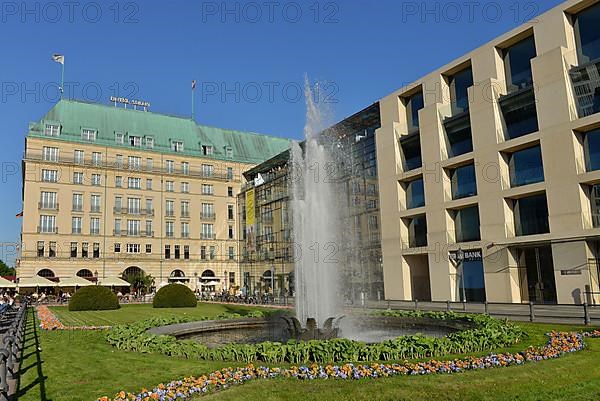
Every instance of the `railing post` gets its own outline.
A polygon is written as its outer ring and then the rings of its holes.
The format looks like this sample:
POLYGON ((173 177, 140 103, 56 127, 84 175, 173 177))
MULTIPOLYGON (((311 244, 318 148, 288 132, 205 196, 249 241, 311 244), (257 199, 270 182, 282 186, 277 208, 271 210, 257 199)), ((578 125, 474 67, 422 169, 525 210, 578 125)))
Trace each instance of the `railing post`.
POLYGON ((3 343, 7 352, 6 363, 5 361, 6 369, 6 376, 7 380, 11 380, 15 378, 14 369, 14 362, 13 343, 14 337, 10 334, 13 334, 9 332, 7 336, 4 337, 3 343))
POLYGON ((391 309, 391 302, 389 299, 387 302, 387 309, 391 309))
POLYGON ((414 301, 415 305, 415 309, 413 310, 418 311, 419 309, 419 303, 418 299, 415 299, 414 301))
POLYGON ((489 307, 487 299, 484 303, 484 313, 488 315, 489 315, 489 307))
POLYGON ((9 389, 7 377, 7 368, 6 364, 8 356, 8 351, 4 349, 0 349, 0 401, 9 401, 8 395, 9 389))
POLYGON ((446 306, 447 311, 450 312, 451 310, 450 302, 448 299, 446 302, 447 305, 446 306))
POLYGON ((584 323, 585 325, 589 325, 591 322, 591 320, 589 312, 589 308, 587 302, 584 302, 583 304, 584 316, 584 323))
POLYGON ((467 304, 466 300, 463 300, 463 311, 466 312, 467 308, 467 304))
POLYGON ((532 302, 529 303, 530 315, 530 322, 534 322, 535 318, 534 309, 534 303, 532 302))

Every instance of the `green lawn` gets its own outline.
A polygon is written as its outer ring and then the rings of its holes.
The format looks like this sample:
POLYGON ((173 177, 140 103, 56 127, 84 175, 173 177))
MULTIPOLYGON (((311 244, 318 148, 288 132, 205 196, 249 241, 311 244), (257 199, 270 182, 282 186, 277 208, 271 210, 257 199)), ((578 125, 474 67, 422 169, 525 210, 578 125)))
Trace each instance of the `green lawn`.
MULTIPOLYGON (((600 339, 587 340, 588 348, 583 351, 554 360, 503 369, 470 372, 448 376, 400 377, 379 380, 302 382, 286 379, 248 383, 201 399, 238 401, 243 400, 357 400, 448 399, 463 400, 508 399, 531 400, 562 399, 577 400, 600 399, 600 339)), ((104 341, 104 332, 85 331, 65 331, 41 332, 31 312, 28 323, 22 374, 18 401, 92 401, 103 395, 111 396, 121 389, 137 392, 146 387, 151 388, 157 384, 186 376, 196 376, 233 364, 179 359, 166 356, 117 351, 104 341)), ((110 324, 150 317, 152 312, 139 305, 129 305, 118 311, 104 313, 102 322, 93 314, 85 318, 78 318, 80 312, 72 313, 61 310, 67 317, 90 324, 110 324), (137 318, 120 315, 128 308, 137 318)), ((529 344, 541 345, 547 341, 544 333, 552 329, 579 331, 580 327, 523 323, 522 327, 530 334, 526 341, 510 349, 522 350, 529 344)), ((227 306, 203 303, 194 314, 201 315, 217 314, 225 310, 238 309, 227 306)), ((169 314, 168 310, 162 310, 161 315, 169 314)))
POLYGON ((120 309, 112 311, 98 311, 70 312, 66 306, 54 306, 50 308, 65 326, 80 326, 91 325, 102 326, 129 323, 156 317, 187 316, 194 318, 205 316, 214 317, 224 312, 241 313, 255 309, 255 308, 234 305, 203 303, 199 303, 197 308, 168 308, 154 309, 151 304, 128 304, 122 305, 120 309))

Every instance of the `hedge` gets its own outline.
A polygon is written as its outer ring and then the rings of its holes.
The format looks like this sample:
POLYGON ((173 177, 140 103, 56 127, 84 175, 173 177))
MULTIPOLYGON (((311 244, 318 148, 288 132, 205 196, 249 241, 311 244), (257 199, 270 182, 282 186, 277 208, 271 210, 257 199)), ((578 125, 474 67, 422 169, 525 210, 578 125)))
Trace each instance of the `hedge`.
POLYGON ((68 307, 69 311, 109 310, 114 310, 120 308, 119 302, 117 296, 107 287, 93 285, 93 286, 82 287, 74 293, 69 302, 68 307))
POLYGON ((195 295, 191 289, 184 285, 178 284, 168 284, 158 290, 153 300, 153 308, 170 308, 193 307, 197 307, 197 300, 195 295))

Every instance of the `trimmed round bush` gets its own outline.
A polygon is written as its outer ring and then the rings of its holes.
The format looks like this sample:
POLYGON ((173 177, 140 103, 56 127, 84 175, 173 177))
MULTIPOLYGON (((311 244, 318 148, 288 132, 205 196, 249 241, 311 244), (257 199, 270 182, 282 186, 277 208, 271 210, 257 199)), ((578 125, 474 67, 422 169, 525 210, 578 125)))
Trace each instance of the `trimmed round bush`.
POLYGON ((68 307, 70 311, 109 310, 120 309, 120 307, 117 296, 107 287, 93 285, 93 286, 82 287, 74 293, 69 302, 68 307))
POLYGON ((195 295, 191 289, 184 285, 178 284, 168 284, 158 290, 153 300, 153 308, 169 308, 192 307, 197 307, 197 301, 195 295))

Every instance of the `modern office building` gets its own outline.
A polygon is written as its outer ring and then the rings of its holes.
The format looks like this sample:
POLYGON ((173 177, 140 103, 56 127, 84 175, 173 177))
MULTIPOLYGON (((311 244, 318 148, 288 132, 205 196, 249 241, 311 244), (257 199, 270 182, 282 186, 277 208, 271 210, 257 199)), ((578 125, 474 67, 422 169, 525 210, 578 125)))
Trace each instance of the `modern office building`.
POLYGON ((243 182, 242 173, 290 147, 287 139, 197 125, 193 120, 149 112, 61 99, 40 121, 30 124, 23 159, 23 203, 22 252, 18 265, 18 278, 38 276, 55 279, 76 276, 103 279, 141 271, 154 276, 156 285, 169 281, 185 282, 194 290, 204 284, 216 290, 238 284, 237 196, 243 182))
MULTIPOLYGON (((343 231, 340 235, 339 251, 341 270, 340 280, 344 283, 344 297, 350 301, 357 301, 364 297, 372 299, 383 298, 383 272, 381 255, 378 189, 375 136, 375 130, 380 127, 380 106, 376 103, 325 130, 321 135, 333 138, 346 149, 348 156, 340 167, 338 182, 340 190, 340 203, 331 207, 348 206, 348 213, 344 216, 343 231)), ((242 284, 252 293, 274 290, 275 295, 294 292, 294 262, 301 251, 293 241, 293 225, 290 186, 290 152, 286 151, 244 173, 248 183, 242 187, 238 202, 240 209, 240 246, 241 251, 240 267, 243 278, 242 284)))
POLYGON ((406 300, 524 302, 568 304, 599 301, 600 217, 600 2, 570 0, 380 100, 381 128, 376 131, 379 178, 385 293, 387 299, 406 300))

